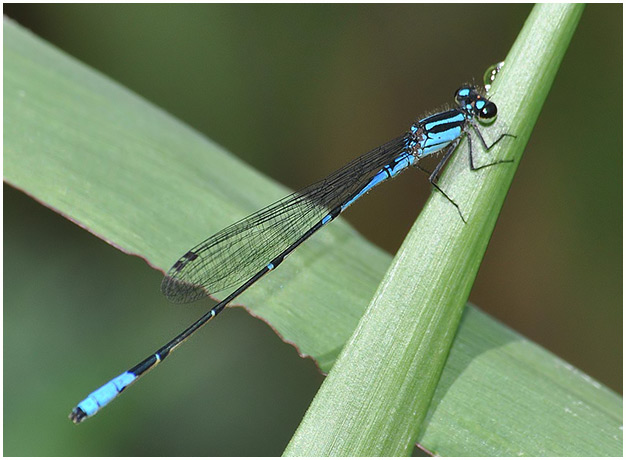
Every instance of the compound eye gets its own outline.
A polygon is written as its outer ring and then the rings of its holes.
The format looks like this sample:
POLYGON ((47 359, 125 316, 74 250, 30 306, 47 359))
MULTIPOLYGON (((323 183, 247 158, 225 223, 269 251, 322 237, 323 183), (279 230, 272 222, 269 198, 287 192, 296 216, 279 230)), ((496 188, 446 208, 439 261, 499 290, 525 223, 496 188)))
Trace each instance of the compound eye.
POLYGON ((473 88, 468 86, 466 86, 459 88, 456 92, 454 98, 457 104, 461 105, 465 105, 466 101, 470 98, 473 92, 473 88))
POLYGON ((479 113, 478 115, 481 120, 486 120, 484 121, 492 120, 496 117, 497 113, 497 109, 496 105, 492 102, 486 102, 483 107, 479 108, 479 113))

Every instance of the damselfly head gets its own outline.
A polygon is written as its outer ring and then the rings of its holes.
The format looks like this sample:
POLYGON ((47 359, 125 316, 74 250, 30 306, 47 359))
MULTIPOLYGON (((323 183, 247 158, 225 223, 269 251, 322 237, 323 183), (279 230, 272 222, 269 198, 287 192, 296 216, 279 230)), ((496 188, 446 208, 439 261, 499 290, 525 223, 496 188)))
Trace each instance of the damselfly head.
POLYGON ((497 106, 480 93, 478 91, 475 86, 467 85, 458 89, 455 94, 455 100, 461 109, 470 114, 477 117, 481 123, 487 124, 492 122, 495 120, 497 113, 497 106))

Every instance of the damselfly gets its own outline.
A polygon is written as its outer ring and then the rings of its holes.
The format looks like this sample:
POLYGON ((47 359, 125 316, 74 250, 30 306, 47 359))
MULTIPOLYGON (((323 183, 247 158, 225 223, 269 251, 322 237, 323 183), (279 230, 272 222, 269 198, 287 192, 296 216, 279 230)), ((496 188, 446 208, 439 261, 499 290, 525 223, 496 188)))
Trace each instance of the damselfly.
POLYGON ((233 292, 179 335, 138 364, 93 392, 73 409, 69 417, 76 424, 96 413, 127 387, 167 357, 175 348, 218 314, 233 300, 267 273, 278 267, 289 254, 321 228, 336 218, 356 200, 384 181, 393 177, 411 166, 422 167, 417 163, 424 158, 443 151, 441 159, 429 176, 430 183, 455 207, 464 223, 465 219, 458 206, 437 183, 439 174, 463 137, 468 139, 470 169, 476 170, 508 161, 504 159, 476 167, 472 152, 472 133, 487 151, 506 136, 515 137, 504 133, 488 146, 481 133, 477 121, 483 124, 493 122, 497 113, 496 105, 490 101, 474 86, 466 85, 456 91, 455 98, 458 107, 426 117, 413 124, 406 133, 359 157, 324 179, 265 208, 224 229, 188 251, 169 270, 162 284, 162 291, 169 300, 178 303, 190 302, 229 288, 236 288, 233 292))

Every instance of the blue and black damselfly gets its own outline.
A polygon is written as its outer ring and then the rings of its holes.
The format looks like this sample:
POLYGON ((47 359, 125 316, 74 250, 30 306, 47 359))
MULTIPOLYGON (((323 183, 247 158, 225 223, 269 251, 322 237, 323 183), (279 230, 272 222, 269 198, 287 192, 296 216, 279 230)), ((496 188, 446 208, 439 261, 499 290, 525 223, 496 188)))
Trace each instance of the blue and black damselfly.
POLYGON ((393 177, 412 165, 424 170, 417 162, 424 158, 443 151, 441 159, 429 176, 430 182, 457 210, 461 219, 466 222, 460 208, 437 183, 440 172, 464 136, 468 139, 470 169, 476 170, 509 161, 502 160, 478 166, 474 162, 472 151, 472 133, 476 136, 486 151, 510 134, 502 134, 489 147, 481 134, 477 121, 483 124, 493 122, 497 113, 496 105, 490 101, 473 86, 467 85, 457 90, 454 98, 458 107, 423 118, 411 126, 408 132, 357 158, 326 178, 267 207, 222 230, 185 253, 169 270, 161 286, 163 294, 172 302, 183 303, 194 301, 229 288, 236 288, 230 295, 172 340, 135 366, 96 390, 74 408, 69 417, 75 423, 79 423, 97 412, 131 384, 167 357, 174 349, 217 315, 232 301, 267 273, 278 267, 289 254, 316 232, 334 219, 359 198, 384 181, 393 177))

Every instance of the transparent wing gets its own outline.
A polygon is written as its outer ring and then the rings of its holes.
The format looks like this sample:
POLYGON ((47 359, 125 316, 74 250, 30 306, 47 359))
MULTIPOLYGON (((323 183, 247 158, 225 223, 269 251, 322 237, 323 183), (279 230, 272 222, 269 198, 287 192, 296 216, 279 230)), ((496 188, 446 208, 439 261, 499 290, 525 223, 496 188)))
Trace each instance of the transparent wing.
POLYGON ((288 196, 225 228, 193 248, 180 258, 168 272, 161 286, 163 294, 172 302, 181 303, 191 302, 212 293, 235 287, 250 278, 287 249, 333 209, 350 199, 363 188, 380 169, 390 162, 407 147, 407 135, 395 139, 357 158, 324 179, 288 196))

